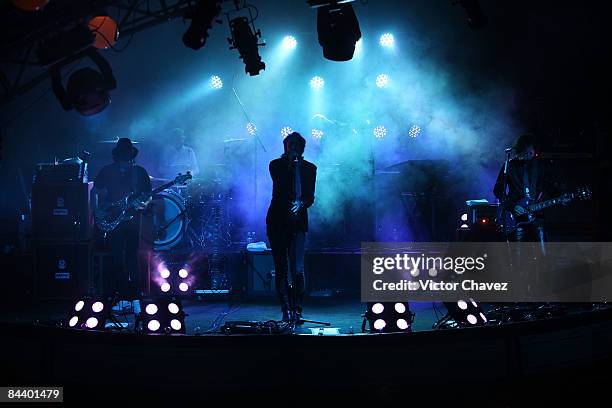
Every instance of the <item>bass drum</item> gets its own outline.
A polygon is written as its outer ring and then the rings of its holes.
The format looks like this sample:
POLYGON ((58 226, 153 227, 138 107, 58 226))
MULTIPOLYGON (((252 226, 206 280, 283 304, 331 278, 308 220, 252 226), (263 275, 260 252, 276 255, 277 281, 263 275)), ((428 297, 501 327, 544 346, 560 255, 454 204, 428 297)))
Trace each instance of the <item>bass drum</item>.
POLYGON ((153 244, 154 250, 167 250, 173 248, 182 242, 187 226, 187 222, 184 199, 174 192, 170 190, 166 190, 155 195, 151 203, 153 219, 153 244))

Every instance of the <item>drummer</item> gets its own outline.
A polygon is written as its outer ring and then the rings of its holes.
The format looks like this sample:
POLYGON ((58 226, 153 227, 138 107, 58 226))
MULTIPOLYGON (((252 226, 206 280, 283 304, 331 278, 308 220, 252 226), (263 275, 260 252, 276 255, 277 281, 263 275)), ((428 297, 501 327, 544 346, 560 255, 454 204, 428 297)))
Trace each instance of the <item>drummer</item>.
POLYGON ((159 166, 160 175, 164 178, 171 179, 175 178, 179 173, 184 174, 189 170, 193 176, 197 176, 199 171, 197 159, 194 150, 190 147, 185 145, 185 134, 183 129, 176 128, 171 131, 170 143, 162 150, 159 166))

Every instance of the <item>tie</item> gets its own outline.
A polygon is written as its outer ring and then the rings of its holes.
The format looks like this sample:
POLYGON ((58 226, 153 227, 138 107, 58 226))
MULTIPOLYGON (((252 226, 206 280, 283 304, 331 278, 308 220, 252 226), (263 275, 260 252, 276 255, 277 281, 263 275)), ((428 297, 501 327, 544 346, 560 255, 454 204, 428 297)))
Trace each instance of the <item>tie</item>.
POLYGON ((300 201, 301 199, 301 181, 300 162, 297 158, 295 161, 295 173, 294 180, 295 184, 294 186, 295 200, 300 201))

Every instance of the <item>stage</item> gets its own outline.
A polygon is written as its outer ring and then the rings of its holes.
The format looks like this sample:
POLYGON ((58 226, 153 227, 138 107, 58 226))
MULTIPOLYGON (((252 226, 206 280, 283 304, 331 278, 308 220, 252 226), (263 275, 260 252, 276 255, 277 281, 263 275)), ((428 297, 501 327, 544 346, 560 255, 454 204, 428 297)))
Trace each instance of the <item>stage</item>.
POLYGON ((439 403, 472 404, 479 406, 525 406, 525 392, 535 392, 530 402, 566 403, 572 398, 588 399, 603 393, 611 356, 609 345, 612 340, 612 310, 604 304, 589 312, 572 313, 557 318, 466 329, 430 330, 436 318, 431 304, 414 304, 410 307, 416 314, 412 333, 360 334, 362 308, 359 302, 348 300, 316 299, 306 303, 305 318, 327 320, 341 335, 314 335, 307 323, 294 334, 278 335, 229 335, 207 332, 220 315, 226 320, 262 320, 279 318, 277 307, 274 303, 260 302, 229 305, 225 302, 192 301, 185 304, 187 335, 147 335, 130 332, 75 330, 57 326, 62 308, 57 304, 39 309, 3 312, 0 328, 3 340, 3 383, 61 385, 65 387, 65 402, 91 396, 97 400, 108 402, 127 400, 173 403, 192 401, 268 401, 272 404, 290 396, 306 398, 323 393, 328 401, 358 397, 383 402, 398 401, 428 401, 431 407, 439 403))

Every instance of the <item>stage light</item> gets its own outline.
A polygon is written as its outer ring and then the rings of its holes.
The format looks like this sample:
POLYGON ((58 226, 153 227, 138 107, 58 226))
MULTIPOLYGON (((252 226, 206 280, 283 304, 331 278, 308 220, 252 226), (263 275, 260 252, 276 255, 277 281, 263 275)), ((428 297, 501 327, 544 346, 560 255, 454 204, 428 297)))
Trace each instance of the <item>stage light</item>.
POLYGON ((146 313, 150 315, 154 315, 158 311, 158 307, 154 304, 150 304, 146 306, 145 311, 146 313))
POLYGON ((180 300, 176 299, 171 299, 167 298, 149 299, 141 299, 140 301, 147 313, 139 313, 136 317, 136 328, 147 333, 155 333, 159 332, 168 333, 185 333, 185 327, 184 322, 185 314, 182 310, 180 300))
POLYGON ((466 222, 468 221, 468 215, 469 214, 465 213, 461 215, 461 221, 466 222))
POLYGON ((292 133, 293 133, 293 129, 292 128, 288 126, 284 126, 281 130, 280 132, 283 138, 287 136, 292 133))
POLYGON ((71 308, 68 314, 68 327, 78 329, 104 329, 104 325, 110 317, 110 310, 112 305, 109 299, 98 297, 91 297, 87 296, 77 300, 71 308))
POLYGON ((382 303, 375 303, 372 307, 371 309, 373 313, 377 314, 381 314, 384 310, 384 307, 382 303))
POLYGON ((396 323, 396 324, 399 329, 403 331, 408 329, 409 327, 409 326, 408 322, 404 319, 398 319, 396 323))
POLYGON ((365 331, 366 322, 369 323, 369 329, 371 333, 380 332, 378 333, 399 332, 406 332, 411 331, 411 325, 414 319, 415 314, 410 311, 408 303, 404 302, 386 303, 376 302, 378 303, 368 303, 366 312, 363 316, 364 318, 361 331, 365 331))
POLYGON ((328 4, 317 9, 317 26, 318 40, 323 49, 323 54, 325 58, 333 61, 347 61, 352 59, 355 51, 356 43, 361 37, 361 33, 357 17, 351 5, 349 4, 338 4, 338 2, 327 2, 328 4))
POLYGON ((171 288, 169 283, 165 282, 163 282, 160 288, 162 292, 168 292, 170 289, 171 288))
POLYGON ((385 321, 381 319, 377 319, 374 323, 374 328, 379 331, 381 331, 385 328, 386 324, 386 322, 385 321))
POLYGON ((180 331, 182 327, 182 325, 180 321, 176 319, 172 319, 170 323, 171 328, 176 331, 180 331))
POLYGON ((409 132, 409 136, 413 138, 415 138, 421 133, 421 129, 418 125, 414 125, 410 128, 409 132))
POLYGON ((217 75, 213 75, 210 79, 210 84, 213 89, 220 89, 223 87, 223 83, 222 79, 218 76, 217 75))
POLYGON ((317 90, 319 90, 323 88, 325 84, 325 82, 323 78, 319 76, 314 76, 310 81, 310 85, 312 89, 317 90))
POLYGON ((184 279, 187 278, 188 274, 189 274, 186 268, 181 268, 178 272, 179 277, 184 279))
MULTIPOLYGON (((52 90, 61 104, 63 109, 67 111, 74 109, 82 115, 89 116, 96 114, 104 110, 111 102, 110 91, 116 88, 116 81, 110 65, 89 43, 86 50, 82 52, 84 56, 88 56, 97 66, 99 71, 89 67, 78 69, 70 75, 64 88, 61 69, 66 65, 62 63, 53 66, 50 70, 52 82, 52 90)), ((39 47, 39 60, 53 61, 56 57, 60 57, 70 50, 78 49, 79 40, 77 44, 61 45, 59 49, 48 49, 49 44, 39 47)), ((93 34, 87 30, 85 36, 89 36, 93 42, 93 34)), ((64 41, 55 38, 52 43, 64 41)), ((75 54, 67 54, 71 56, 75 54)))
POLYGON ((376 78, 376 86, 379 88, 384 88, 388 86, 390 81, 390 79, 388 75, 384 74, 379 74, 376 78))
POLYGON ((195 50, 202 48, 206 43, 207 38, 209 37, 208 30, 212 28, 213 23, 221 11, 221 1, 211 0, 199 0, 194 8, 190 8, 183 18, 191 20, 190 26, 184 34, 182 40, 185 46, 195 50))
POLYGON ((110 17, 105 15, 100 15, 92 18, 88 23, 88 27, 95 36, 94 47, 100 49, 106 49, 114 46, 118 38, 119 34, 117 23, 110 17))
POLYGON ((257 131, 256 125, 254 123, 250 122, 246 124, 247 133, 248 131, 249 135, 255 135, 257 131))
POLYGON ((160 323, 156 320, 152 320, 148 322, 147 326, 148 330, 154 332, 160 329, 160 323))
POLYGON ((389 33, 385 33, 380 36, 379 43, 382 47, 389 48, 394 46, 394 38, 393 34, 389 33))
POLYGON ((37 11, 39 10, 48 4, 50 0, 12 0, 12 2, 16 8, 25 11, 37 11))
POLYGON ((92 307, 93 312, 97 313, 101 312, 104 308, 104 307, 103 303, 98 301, 93 304, 92 307))
POLYGON ((289 35, 284 37, 283 42, 282 44, 284 49, 288 50, 292 50, 296 48, 297 44, 297 40, 293 36, 289 35))
POLYGON ((179 285, 179 289, 181 292, 185 292, 188 291, 189 288, 187 283, 183 282, 182 281, 179 285))
POLYGON ((383 125, 378 125, 380 126, 376 126, 373 131, 374 136, 378 139, 383 139, 387 134, 387 130, 385 126, 383 125))
POLYGON ((179 311, 180 310, 178 305, 175 303, 169 303, 168 306, 168 311, 173 314, 177 314, 179 311))
POLYGON ((325 133, 321 130, 317 129, 312 129, 311 134, 313 138, 317 139, 321 139, 324 134, 325 133))
POLYGON ((258 43, 258 38, 262 37, 259 30, 255 31, 252 16, 250 20, 245 17, 238 17, 229 21, 232 37, 227 39, 230 45, 230 49, 238 49, 241 58, 245 65, 245 72, 252 76, 259 75, 260 71, 265 69, 266 66, 258 52, 258 47, 266 43, 258 43))
POLYGON ((160 276, 164 279, 166 279, 170 277, 170 273, 169 269, 164 267, 165 268, 162 268, 160 272, 160 276))
POLYGON ((86 327, 90 329, 93 329, 97 327, 99 322, 97 318, 93 317, 91 317, 87 319, 86 323, 86 327))
POLYGON ((487 324, 488 320, 481 307, 472 299, 467 300, 459 300, 456 302, 444 302, 445 307, 447 308, 447 315, 437 322, 435 326, 440 328, 463 327, 483 326, 487 324))

